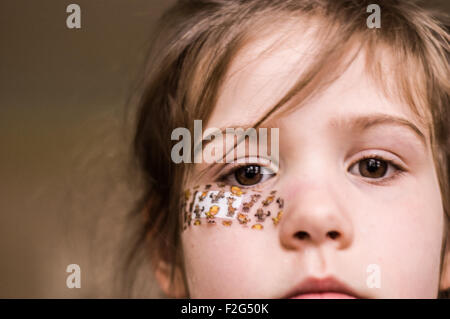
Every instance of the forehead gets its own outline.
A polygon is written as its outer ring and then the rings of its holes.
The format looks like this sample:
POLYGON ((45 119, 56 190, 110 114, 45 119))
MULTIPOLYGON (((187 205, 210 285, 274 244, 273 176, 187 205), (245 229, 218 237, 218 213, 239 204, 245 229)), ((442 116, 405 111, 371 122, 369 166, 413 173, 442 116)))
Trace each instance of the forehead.
MULTIPOLYGON (((296 26, 294 30, 291 25, 287 25, 280 32, 259 38, 247 44, 235 58, 228 71, 215 108, 208 123, 207 127, 221 127, 244 126, 252 125, 275 105, 301 77, 306 68, 311 64, 322 46, 317 43, 314 28, 304 28, 306 32, 300 32, 303 26, 296 26)), ((386 97, 381 89, 373 82, 371 77, 366 70, 366 56, 363 51, 359 52, 356 58, 340 77, 334 81, 319 95, 312 101, 307 103, 313 104, 321 120, 328 118, 343 117, 351 115, 362 115, 370 113, 380 113, 407 118, 420 126, 409 106, 398 101, 394 101, 386 97)), ((385 72, 387 81, 394 80, 393 74, 389 75, 389 68, 385 72)), ((330 61, 331 65, 337 61, 330 61)), ((307 104, 300 107, 304 108, 307 104)))
POLYGON ((254 118, 268 111, 288 90, 294 84, 313 56, 311 48, 313 46, 312 37, 290 32, 292 34, 282 36, 275 34, 268 35, 254 40, 243 47, 234 59, 228 71, 215 108, 208 126, 217 127, 245 123, 247 118, 254 118))

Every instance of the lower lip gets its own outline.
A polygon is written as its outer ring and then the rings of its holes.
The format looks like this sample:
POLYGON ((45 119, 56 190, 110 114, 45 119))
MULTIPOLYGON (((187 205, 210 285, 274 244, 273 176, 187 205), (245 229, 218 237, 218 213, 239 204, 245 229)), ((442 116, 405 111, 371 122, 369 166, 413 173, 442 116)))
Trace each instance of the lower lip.
POLYGON ((298 295, 290 298, 291 299, 356 299, 356 297, 349 295, 340 293, 330 292, 325 292, 321 293, 310 293, 298 295))

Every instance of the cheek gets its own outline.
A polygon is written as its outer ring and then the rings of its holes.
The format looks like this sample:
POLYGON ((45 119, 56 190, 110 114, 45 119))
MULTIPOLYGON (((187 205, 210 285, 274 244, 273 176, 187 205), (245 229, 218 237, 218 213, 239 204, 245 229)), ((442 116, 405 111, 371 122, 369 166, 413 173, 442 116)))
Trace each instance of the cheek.
POLYGON ((275 256, 279 247, 275 247, 272 234, 275 230, 268 230, 264 232, 255 232, 234 226, 229 228, 212 229, 207 227, 191 229, 185 232, 182 237, 187 278, 190 292, 192 298, 262 298, 273 291, 268 290, 270 280, 265 280, 276 266, 270 264, 271 256, 275 256))
POLYGON ((363 199, 364 203, 362 213, 357 224, 365 226, 360 227, 361 248, 366 251, 367 259, 380 265, 385 289, 390 291, 391 296, 396 298, 411 297, 434 298, 438 288, 441 244, 443 233, 443 219, 444 213, 439 188, 432 180, 424 179, 420 181, 411 179, 400 187, 392 188, 387 192, 381 188, 363 199))
POLYGON ((283 200, 277 196, 275 190, 260 192, 250 191, 228 186, 213 185, 209 187, 203 186, 187 192, 184 219, 184 230, 182 234, 182 241, 186 272, 191 298, 234 298, 263 297, 271 291, 265 291, 264 279, 274 266, 270 264, 271 256, 275 255, 279 249, 276 239, 278 223, 282 216, 283 200))

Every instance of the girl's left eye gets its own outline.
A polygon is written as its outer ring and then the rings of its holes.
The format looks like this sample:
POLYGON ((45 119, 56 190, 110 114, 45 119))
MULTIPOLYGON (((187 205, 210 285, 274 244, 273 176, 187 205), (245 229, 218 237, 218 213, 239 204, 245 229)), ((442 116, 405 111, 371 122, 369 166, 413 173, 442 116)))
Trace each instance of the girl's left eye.
POLYGON ((354 164, 350 167, 349 172, 355 175, 358 175, 367 178, 377 180, 382 179, 386 179, 390 178, 394 176, 401 170, 398 165, 395 164, 390 161, 386 160, 376 157, 368 157, 360 160, 354 164))
POLYGON ((271 177, 276 174, 272 170, 266 167, 261 166, 259 165, 252 164, 248 165, 242 166, 236 169, 223 178, 230 180, 230 183, 238 184, 242 186, 252 186, 263 182, 271 177))

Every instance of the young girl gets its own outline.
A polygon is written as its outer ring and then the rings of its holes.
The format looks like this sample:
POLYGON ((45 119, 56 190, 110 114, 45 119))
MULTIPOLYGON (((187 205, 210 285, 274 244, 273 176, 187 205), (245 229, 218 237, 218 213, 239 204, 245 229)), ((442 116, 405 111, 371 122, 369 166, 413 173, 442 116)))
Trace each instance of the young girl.
POLYGON ((367 9, 373 1, 335 0, 181 0, 162 17, 149 60, 140 106, 134 143, 135 152, 146 183, 145 194, 134 210, 145 216, 139 243, 150 255, 156 279, 168 297, 212 298, 437 298, 450 286, 446 248, 449 220, 449 37, 446 27, 428 11, 409 0, 379 0, 375 9, 367 9), (277 129, 280 135, 272 135, 256 148, 250 138, 203 138, 203 149, 195 148, 199 141, 194 129, 194 120, 201 120, 204 133, 209 129, 256 128, 277 129), (193 138, 190 149, 178 154, 189 161, 174 160, 174 147, 181 139, 173 135, 177 128, 186 128, 193 138), (240 143, 245 146, 245 153, 224 160, 226 154, 232 154, 240 143), (279 151, 278 157, 265 157, 268 149, 279 151), (215 161, 202 160, 201 152, 215 161))

